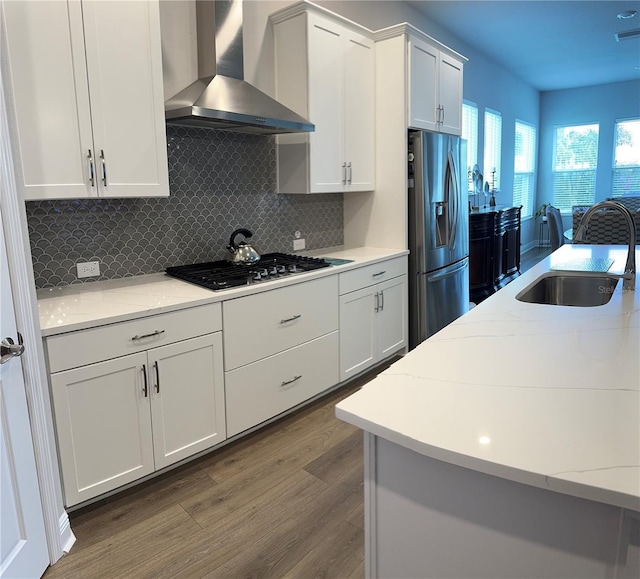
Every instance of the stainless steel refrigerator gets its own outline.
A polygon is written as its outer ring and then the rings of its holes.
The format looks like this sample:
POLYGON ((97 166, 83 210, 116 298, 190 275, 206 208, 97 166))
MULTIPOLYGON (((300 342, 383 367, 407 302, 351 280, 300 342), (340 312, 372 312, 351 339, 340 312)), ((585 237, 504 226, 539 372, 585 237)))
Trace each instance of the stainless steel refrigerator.
POLYGON ((468 196, 466 184, 466 142, 458 137, 431 132, 410 130, 408 134, 409 244, 409 336, 411 349, 466 312, 469 306, 469 225, 468 196))

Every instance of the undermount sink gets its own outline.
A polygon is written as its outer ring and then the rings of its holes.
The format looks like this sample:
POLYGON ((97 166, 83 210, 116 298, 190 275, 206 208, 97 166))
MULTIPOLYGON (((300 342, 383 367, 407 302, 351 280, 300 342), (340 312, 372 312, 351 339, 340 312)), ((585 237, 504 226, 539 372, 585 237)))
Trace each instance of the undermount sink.
POLYGON ((523 302, 552 305, 590 307, 604 305, 609 302, 620 278, 604 275, 572 275, 548 273, 539 278, 530 286, 516 295, 516 299, 523 302))

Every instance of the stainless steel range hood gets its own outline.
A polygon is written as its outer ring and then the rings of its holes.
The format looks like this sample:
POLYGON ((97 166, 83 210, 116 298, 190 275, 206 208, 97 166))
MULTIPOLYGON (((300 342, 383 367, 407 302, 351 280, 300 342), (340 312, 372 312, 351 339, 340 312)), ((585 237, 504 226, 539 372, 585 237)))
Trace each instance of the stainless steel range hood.
POLYGON ((257 134, 277 134, 315 131, 314 125, 245 81, 243 66, 242 0, 196 0, 197 37, 198 47, 198 71, 199 79, 165 103, 166 123, 185 126, 202 127, 257 134))

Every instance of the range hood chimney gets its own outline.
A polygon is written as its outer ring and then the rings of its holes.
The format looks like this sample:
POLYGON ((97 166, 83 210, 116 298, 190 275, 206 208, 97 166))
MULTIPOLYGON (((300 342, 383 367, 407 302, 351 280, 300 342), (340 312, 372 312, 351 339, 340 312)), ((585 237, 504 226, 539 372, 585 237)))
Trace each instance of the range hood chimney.
POLYGON ((217 129, 256 134, 274 134, 308 132, 316 130, 314 125, 245 81, 243 63, 242 0, 196 0, 197 41, 198 51, 198 73, 199 79, 167 101, 165 105, 166 122, 175 125, 217 129))

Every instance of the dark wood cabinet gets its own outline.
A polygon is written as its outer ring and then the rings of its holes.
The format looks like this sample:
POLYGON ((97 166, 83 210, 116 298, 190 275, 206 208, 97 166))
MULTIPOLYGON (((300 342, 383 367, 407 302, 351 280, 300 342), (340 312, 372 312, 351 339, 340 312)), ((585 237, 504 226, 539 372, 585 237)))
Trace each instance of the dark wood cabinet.
POLYGON ((469 258, 470 264, 469 278, 470 282, 470 298, 472 302, 478 303, 505 285, 520 274, 521 214, 521 207, 511 207, 513 208, 483 210, 470 214, 470 254, 469 258))

